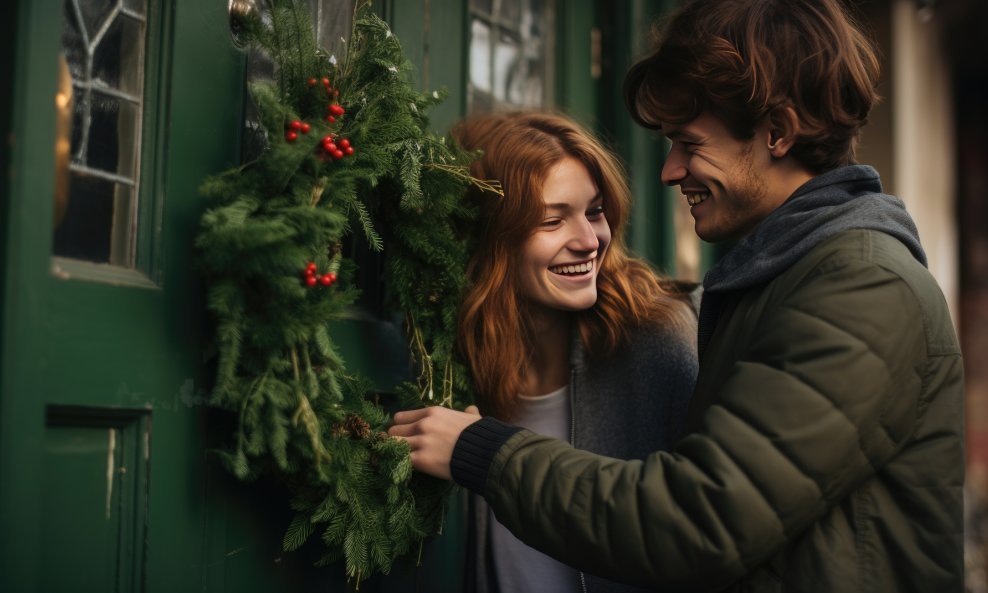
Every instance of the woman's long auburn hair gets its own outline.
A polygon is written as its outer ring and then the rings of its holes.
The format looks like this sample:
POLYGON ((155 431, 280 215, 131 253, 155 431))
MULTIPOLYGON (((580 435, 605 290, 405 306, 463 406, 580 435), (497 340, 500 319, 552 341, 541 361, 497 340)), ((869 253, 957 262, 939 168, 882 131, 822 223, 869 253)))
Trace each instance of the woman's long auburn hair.
POLYGON ((567 118, 545 113, 515 112, 477 116, 464 120, 453 129, 453 136, 465 149, 483 151, 482 156, 471 164, 471 173, 476 179, 500 181, 504 196, 474 188, 472 197, 480 206, 477 243, 467 267, 468 287, 459 315, 457 349, 471 368, 481 412, 506 420, 511 418, 533 349, 534 340, 529 302, 520 295, 517 268, 525 242, 544 218, 543 187, 550 172, 567 156, 584 164, 602 196, 604 213, 613 237, 600 263, 597 279, 598 300, 592 308, 572 314, 585 349, 590 356, 607 355, 629 339, 631 331, 640 325, 668 323, 686 331, 691 316, 684 300, 664 288, 655 272, 645 262, 629 256, 624 240, 624 231, 630 208, 630 194, 621 165, 591 134, 567 118))

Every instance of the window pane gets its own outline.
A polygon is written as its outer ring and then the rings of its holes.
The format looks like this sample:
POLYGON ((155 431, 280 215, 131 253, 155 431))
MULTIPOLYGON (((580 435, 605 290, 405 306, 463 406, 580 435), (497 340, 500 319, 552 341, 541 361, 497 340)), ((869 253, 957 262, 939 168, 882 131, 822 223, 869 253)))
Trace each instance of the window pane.
POLYGON ((470 83, 477 89, 487 93, 491 92, 491 52, 490 25, 480 20, 473 18, 471 28, 470 53, 470 83))
POLYGON ((85 26, 85 30, 89 32, 89 37, 92 38, 96 36, 100 28, 107 20, 116 4, 116 0, 67 0, 66 5, 67 10, 72 10, 80 17, 85 26))
POLYGON ((470 4, 472 11, 481 13, 485 15, 491 15, 493 9, 492 6, 492 0, 471 0, 470 4))
POLYGON ((503 0, 494 3, 471 2, 471 28, 468 100, 468 111, 473 112, 519 108, 547 108, 552 102, 552 82, 554 74, 552 67, 553 4, 551 0, 503 0), (484 13, 484 8, 494 7, 495 13, 489 16, 484 13))
POLYGON ((130 247, 127 243, 131 240, 129 233, 134 205, 133 191, 130 187, 91 175, 73 173, 70 182, 72 197, 68 204, 63 222, 56 230, 54 236, 54 252, 60 256, 94 262, 107 263, 120 266, 132 267, 132 262, 128 262, 125 257, 130 247), (112 234, 111 229, 117 229, 117 234, 112 234), (118 223, 116 219, 122 219, 124 223, 118 223), (101 228, 101 233, 92 231, 101 228))
POLYGON ((95 85, 113 88, 133 96, 140 93, 144 43, 142 22, 125 16, 120 16, 111 24, 104 37, 94 51, 92 67, 92 77, 95 85))
POLYGON ((142 123, 144 64, 147 0, 67 0, 64 4, 63 50, 72 80, 69 182, 67 203, 63 216, 56 216, 54 239, 54 255, 131 268, 135 266, 141 129, 142 123))
POLYGON ((144 15, 146 10, 146 0, 124 0, 124 6, 127 10, 139 15, 144 15))
POLYGON ((500 13, 498 17, 500 20, 508 25, 513 27, 517 25, 521 11, 521 0, 501 0, 499 8, 500 13))
POLYGON ((519 67, 524 65, 519 63, 520 58, 519 45, 517 40, 506 34, 501 34, 498 39, 494 52, 494 96, 499 101, 506 101, 508 97, 508 87, 519 74, 519 67))

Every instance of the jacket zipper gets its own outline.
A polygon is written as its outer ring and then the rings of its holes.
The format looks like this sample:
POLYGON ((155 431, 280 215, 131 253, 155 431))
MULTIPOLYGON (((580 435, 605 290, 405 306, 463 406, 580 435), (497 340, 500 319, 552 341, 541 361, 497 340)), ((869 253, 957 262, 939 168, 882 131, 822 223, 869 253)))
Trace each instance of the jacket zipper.
MULTIPOLYGON (((571 445, 575 446, 575 430, 576 426, 575 417, 575 402, 576 380, 576 369, 571 366, 571 377, 569 390, 570 406, 570 437, 569 441, 571 445)), ((586 578, 583 571, 578 571, 580 582, 580 589, 581 593, 588 593, 586 578)))

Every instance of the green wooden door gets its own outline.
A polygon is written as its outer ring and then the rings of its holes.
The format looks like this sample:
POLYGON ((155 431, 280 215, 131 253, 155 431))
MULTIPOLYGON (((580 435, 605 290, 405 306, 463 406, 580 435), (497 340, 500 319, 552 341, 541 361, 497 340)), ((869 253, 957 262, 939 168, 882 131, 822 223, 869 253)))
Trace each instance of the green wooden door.
POLYGON ((3 7, 3 107, 2 258, 2 362, 0 382, 0 591, 192 591, 217 580, 227 553, 214 534, 225 534, 225 517, 212 511, 222 508, 205 451, 207 445, 202 292, 192 267, 192 242, 201 208, 196 189, 203 177, 237 162, 243 102, 243 56, 231 48, 226 1, 176 0, 12 0, 3 7), (56 209, 56 95, 59 91, 60 54, 74 60, 71 193, 67 207, 56 209))

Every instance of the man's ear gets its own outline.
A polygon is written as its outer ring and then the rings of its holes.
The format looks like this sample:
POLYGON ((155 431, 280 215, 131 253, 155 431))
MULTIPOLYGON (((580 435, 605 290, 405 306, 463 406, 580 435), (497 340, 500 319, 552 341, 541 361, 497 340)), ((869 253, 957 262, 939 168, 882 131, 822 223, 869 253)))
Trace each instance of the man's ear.
POLYGON ((767 147, 772 156, 776 158, 782 158, 786 156, 796 141, 800 127, 798 115, 791 106, 774 108, 768 115, 769 132, 767 140, 767 147))

